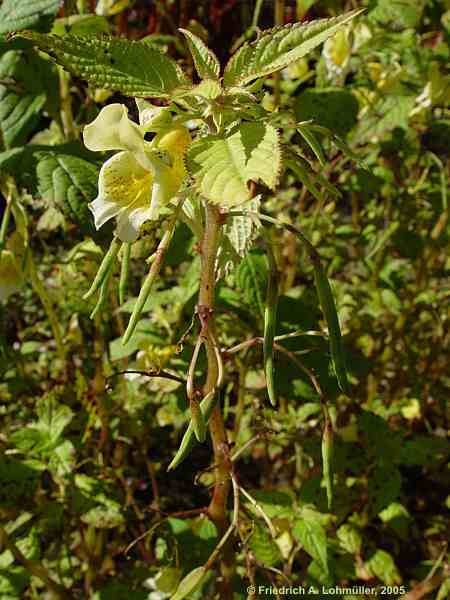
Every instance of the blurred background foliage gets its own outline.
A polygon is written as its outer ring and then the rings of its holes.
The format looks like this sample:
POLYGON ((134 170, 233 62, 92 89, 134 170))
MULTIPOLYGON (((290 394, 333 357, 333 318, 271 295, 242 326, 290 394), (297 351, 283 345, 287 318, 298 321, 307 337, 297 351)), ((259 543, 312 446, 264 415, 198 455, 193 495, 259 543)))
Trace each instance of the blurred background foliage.
MULTIPOLYGON (((310 334, 283 340, 275 361, 281 405, 276 412, 267 406, 261 344, 250 344, 241 352, 226 354, 226 383, 221 397, 230 438, 237 448, 258 435, 236 464, 239 480, 259 502, 278 529, 274 540, 249 502, 240 525, 246 542, 235 546, 237 566, 234 598, 245 598, 249 581, 265 585, 366 585, 384 587, 390 597, 427 598, 446 599, 450 591, 447 542, 450 538, 449 408, 450 379, 448 177, 450 137, 450 3, 446 0, 294 1, 80 0, 64 3, 47 1, 23 26, 64 35, 102 33, 149 39, 193 71, 178 26, 200 34, 225 64, 230 51, 255 34, 254 15, 260 30, 274 26, 276 9, 285 23, 332 16, 353 8, 366 7, 366 14, 310 55, 264 83, 264 108, 293 107, 299 120, 313 119, 344 138, 352 155, 323 139, 324 155, 314 155, 298 133, 291 131, 283 143, 300 147, 320 177, 312 186, 303 186, 288 172, 277 195, 264 197, 264 210, 301 226, 326 259, 342 325, 352 390, 350 398, 340 394, 327 359, 327 345, 308 261, 290 232, 272 232, 283 275, 278 335, 300 330, 310 334), (321 416, 319 399, 308 374, 314 372, 332 405, 336 432, 336 502, 332 512, 327 511, 325 488, 321 484, 321 416)), ((99 160, 80 146, 80 133, 106 103, 123 101, 134 111, 132 100, 91 87, 59 70, 24 42, 7 44, 9 0, 0 4, 0 169, 2 178, 12 174, 25 212, 11 219, 7 233, 10 249, 19 232, 33 258, 33 269, 23 275, 15 294, 0 298, 0 330, 0 517, 5 531, 27 559, 36 561, 77 598, 142 600, 167 598, 182 576, 208 558, 218 534, 202 512, 209 502, 211 452, 208 443, 195 447, 190 459, 174 472, 166 473, 188 419, 184 387, 175 381, 121 371, 168 370, 184 377, 193 348, 188 335, 179 343, 191 322, 198 287, 199 255, 188 228, 180 223, 162 274, 133 340, 123 347, 120 340, 150 254, 164 227, 148 225, 133 249, 129 301, 119 311, 115 287, 102 314, 90 322, 91 303, 82 301, 112 233, 95 233, 87 204, 96 194, 99 160)), ((218 289, 217 331, 223 350, 262 335, 262 313, 268 270, 263 246, 257 239, 238 267, 226 268, 218 289)), ((4 546, 0 550, 0 599, 51 598, 48 587, 4 546)), ((214 598, 214 574, 191 598, 214 598)), ((3 183, 1 210, 5 213, 7 190, 3 183)))

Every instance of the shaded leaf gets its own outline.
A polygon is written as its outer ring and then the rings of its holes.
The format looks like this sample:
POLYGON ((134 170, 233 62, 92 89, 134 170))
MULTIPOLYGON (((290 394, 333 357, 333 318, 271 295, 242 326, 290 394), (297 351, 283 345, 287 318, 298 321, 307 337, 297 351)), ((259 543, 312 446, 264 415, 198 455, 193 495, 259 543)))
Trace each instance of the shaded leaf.
POLYGON ((53 68, 49 63, 38 56, 31 48, 27 50, 13 50, 5 52, 0 59, 0 125, 5 147, 9 148, 26 143, 41 118, 43 109, 50 98, 54 109, 58 98, 53 91, 58 89, 57 78, 53 68))
POLYGON ((267 527, 258 523, 255 523, 253 532, 249 540, 249 546, 254 554, 256 559, 265 565, 270 566, 274 566, 282 561, 282 556, 279 548, 268 532, 267 527))
POLYGON ((326 533, 324 528, 317 519, 303 518, 294 525, 293 533, 294 535, 302 545, 304 550, 316 561, 320 564, 324 571, 328 573, 328 565, 327 544, 326 533))
POLYGON ((45 27, 50 24, 52 19, 57 13, 62 3, 62 0, 3 0, 0 10, 0 35, 28 28, 40 28, 45 27))
MULTIPOLYGON (((294 110, 295 116, 298 121, 307 121, 312 119, 320 125, 328 128, 339 136, 345 137, 356 124, 359 107, 357 99, 351 92, 341 89, 325 88, 327 89, 307 89, 297 96, 294 103, 294 110)), ((299 128, 299 132, 305 136, 305 132, 309 131, 309 135, 315 135, 305 126, 299 128)), ((315 151, 317 155, 319 151, 317 145, 315 151)), ((308 142, 313 141, 309 139, 308 142)))

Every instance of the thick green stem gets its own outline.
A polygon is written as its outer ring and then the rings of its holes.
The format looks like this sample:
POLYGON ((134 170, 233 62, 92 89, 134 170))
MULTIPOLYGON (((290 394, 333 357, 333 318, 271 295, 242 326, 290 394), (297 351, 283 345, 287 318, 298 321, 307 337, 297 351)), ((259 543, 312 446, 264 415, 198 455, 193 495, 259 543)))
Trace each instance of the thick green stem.
MULTIPOLYGON (((219 374, 219 368, 214 330, 214 319, 215 265, 220 233, 220 214, 218 208, 207 204, 205 229, 201 247, 201 257, 202 267, 199 296, 198 312, 202 327, 201 336, 206 349, 208 368, 203 394, 207 394, 214 389, 217 383, 219 374)), ((213 495, 208 509, 208 513, 222 536, 228 529, 227 503, 231 487, 231 462, 229 456, 229 448, 220 405, 217 404, 209 421, 209 427, 213 445, 215 470, 215 485, 213 495)), ((225 549, 221 563, 222 583, 222 598, 230 597, 230 583, 232 572, 232 554, 225 549)))

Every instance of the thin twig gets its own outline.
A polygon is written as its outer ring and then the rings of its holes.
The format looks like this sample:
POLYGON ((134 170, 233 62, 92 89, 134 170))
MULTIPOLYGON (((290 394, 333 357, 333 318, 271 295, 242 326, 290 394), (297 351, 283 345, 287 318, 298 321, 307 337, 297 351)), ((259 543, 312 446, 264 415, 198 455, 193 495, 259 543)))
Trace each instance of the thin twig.
POLYGON ((288 350, 280 344, 275 343, 273 348, 275 348, 290 358, 292 362, 293 362, 304 372, 309 376, 317 393, 322 399, 323 393, 317 379, 312 371, 304 365, 301 362, 294 353, 288 350))
POLYGON ((252 445, 263 437, 263 434, 259 433, 258 433, 239 448, 231 457, 231 461, 234 462, 252 445))
POLYGON ((270 532, 272 537, 275 538, 277 534, 274 526, 271 520, 260 505, 258 503, 244 488, 240 487, 240 491, 249 501, 259 513, 266 523, 270 532))
POLYGON ((196 341, 188 371, 188 375, 186 383, 186 390, 187 396, 190 402, 194 398, 195 390, 194 380, 195 378, 195 371, 201 347, 202 347, 203 343, 202 337, 200 335, 196 341))
POLYGON ((133 374, 144 376, 151 378, 163 378, 175 381, 184 384, 186 383, 186 380, 182 377, 164 370, 152 372, 153 371, 129 370, 125 370, 116 372, 106 377, 106 381, 120 375, 133 374))
MULTIPOLYGON (((240 351, 256 345, 263 342, 263 337, 257 336, 240 343, 228 349, 223 349, 222 352, 225 356, 236 353, 240 351)), ((289 333, 280 335, 274 337, 274 341, 278 342, 287 339, 304 336, 326 337, 323 332, 314 330, 309 330, 305 332, 301 331, 296 331, 289 333)))

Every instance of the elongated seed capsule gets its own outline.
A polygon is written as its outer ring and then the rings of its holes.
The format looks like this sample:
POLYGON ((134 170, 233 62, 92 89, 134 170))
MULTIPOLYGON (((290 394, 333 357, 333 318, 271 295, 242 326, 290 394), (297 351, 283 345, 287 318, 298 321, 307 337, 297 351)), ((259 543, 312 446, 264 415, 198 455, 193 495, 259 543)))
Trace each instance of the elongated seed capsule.
POLYGON ((105 255, 99 268, 92 284, 89 290, 84 294, 83 299, 86 300, 90 298, 101 286, 108 272, 110 267, 112 266, 120 248, 121 244, 117 237, 114 237, 111 243, 110 247, 108 251, 105 255))
POLYGON ((193 430, 196 438, 200 443, 204 443, 206 436, 206 425, 204 416, 200 408, 199 402, 193 397, 190 402, 191 420, 193 426, 193 430))
POLYGON ((91 314, 89 319, 94 319, 96 315, 100 312, 104 305, 106 301, 108 293, 109 285, 110 278, 113 270, 113 265, 111 264, 108 271, 104 277, 100 287, 100 290, 96 305, 91 314))
POLYGON ((336 307, 332 291, 327 277, 319 260, 315 257, 311 257, 313 261, 315 282, 316 288, 320 303, 327 325, 329 331, 330 349, 339 386, 344 393, 348 393, 349 387, 348 382, 340 328, 336 307))
POLYGON ((308 256, 314 267, 316 287, 320 304, 326 320, 329 331, 330 343, 330 348, 336 374, 339 385, 344 393, 349 393, 349 388, 346 367, 342 345, 340 327, 333 295, 330 285, 321 264, 320 256, 315 248, 302 232, 296 227, 282 222, 262 213, 255 213, 248 211, 231 211, 228 216, 248 216, 256 220, 264 221, 286 229, 296 235, 301 242, 305 245, 308 256))
POLYGON ((138 297, 122 340, 122 344, 125 345, 130 339, 140 318, 142 311, 151 291, 154 282, 161 268, 163 260, 168 249, 173 234, 174 224, 170 229, 166 231, 158 246, 155 259, 152 263, 148 274, 142 286, 138 297))
MULTIPOLYGON (((169 465, 167 470, 169 471, 175 469, 189 454, 195 441, 194 428, 192 420, 191 420, 185 433, 183 436, 180 446, 175 456, 169 465)), ((216 387, 210 391, 200 403, 200 408, 203 415, 206 427, 218 399, 219 393, 216 387)))
POLYGON ((273 253, 272 248, 268 244, 269 270, 266 304, 264 315, 264 339, 263 344, 264 366, 268 395, 272 406, 276 406, 277 401, 274 374, 273 353, 274 355, 273 344, 276 331, 278 301, 279 279, 276 262, 273 253))
POLYGON ((333 501, 333 429, 332 424, 327 412, 326 413, 322 441, 322 453, 323 475, 327 496, 328 509, 331 509, 333 501))
POLYGON ((119 303, 121 306, 124 302, 127 289, 128 282, 129 264, 131 249, 131 243, 122 243, 122 258, 120 278, 119 287, 119 303))

